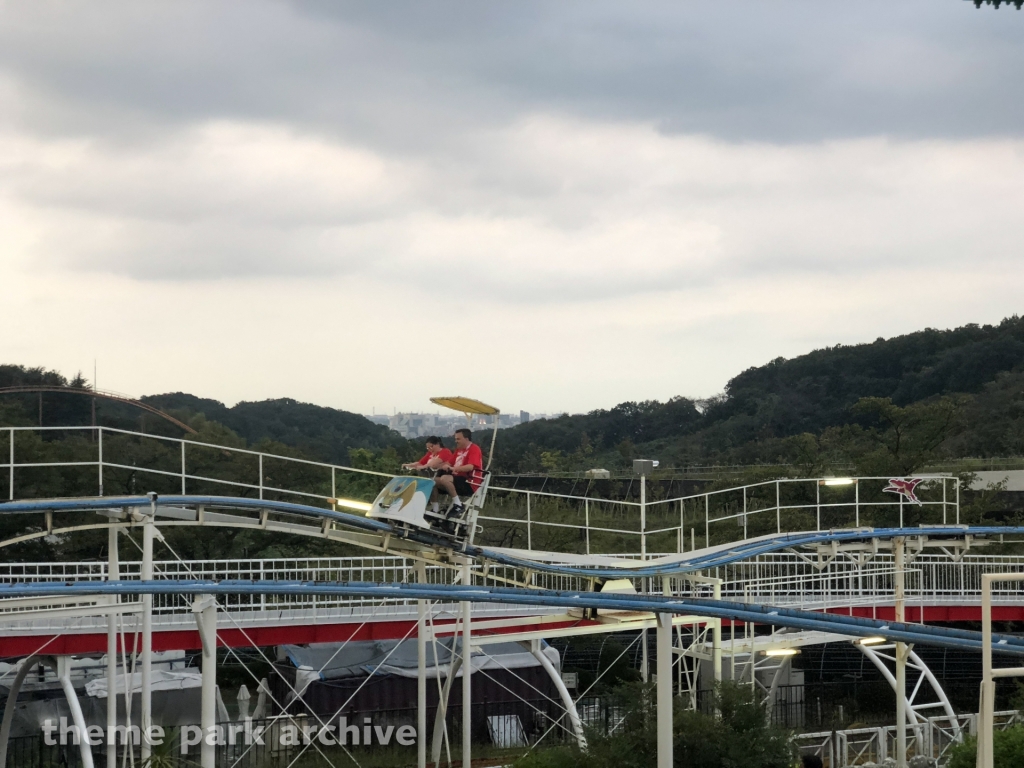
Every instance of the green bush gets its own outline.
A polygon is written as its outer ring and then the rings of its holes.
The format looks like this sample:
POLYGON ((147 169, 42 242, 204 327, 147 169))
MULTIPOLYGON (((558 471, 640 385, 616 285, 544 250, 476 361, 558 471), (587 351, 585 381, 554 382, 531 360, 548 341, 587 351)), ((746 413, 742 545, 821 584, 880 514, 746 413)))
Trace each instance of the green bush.
MULTIPOLYGON (((674 707, 673 732, 674 765, 678 768, 792 768, 797 757, 788 732, 771 725, 762 706, 755 700, 749 687, 726 683, 717 691, 715 705, 720 717, 682 708, 682 701, 678 699, 674 707)), ((625 709, 625 719, 613 735, 590 732, 586 751, 573 747, 560 747, 532 752, 515 763, 515 768, 648 768, 657 762, 657 723, 654 685, 634 684, 621 687, 618 691, 625 709)))
MULTIPOLYGON (((1019 725, 1003 730, 996 730, 993 735, 993 762, 994 768, 1019 768, 1024 765, 1024 726, 1019 725)), ((976 768, 977 742, 976 737, 971 736, 966 739, 964 743, 956 746, 950 751, 950 758, 946 768, 976 768)))

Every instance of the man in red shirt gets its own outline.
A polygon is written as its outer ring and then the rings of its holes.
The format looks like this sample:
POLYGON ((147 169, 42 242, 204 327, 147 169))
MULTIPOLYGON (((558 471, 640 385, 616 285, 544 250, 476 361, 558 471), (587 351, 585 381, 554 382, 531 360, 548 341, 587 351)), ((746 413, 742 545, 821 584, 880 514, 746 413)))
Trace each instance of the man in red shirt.
POLYGON ((453 517, 462 515, 464 507, 460 497, 470 497, 483 480, 483 463, 481 449, 471 441, 471 430, 464 428, 456 431, 455 436, 456 449, 453 459, 448 464, 442 465, 441 470, 448 470, 451 474, 441 474, 435 479, 438 489, 449 494, 454 499, 450 512, 453 517))

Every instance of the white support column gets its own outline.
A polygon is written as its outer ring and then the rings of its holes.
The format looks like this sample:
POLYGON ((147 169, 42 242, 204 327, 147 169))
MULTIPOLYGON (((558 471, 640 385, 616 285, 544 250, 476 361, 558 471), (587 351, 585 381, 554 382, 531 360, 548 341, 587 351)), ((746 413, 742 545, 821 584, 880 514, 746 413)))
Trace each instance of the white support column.
POLYGON ((442 690, 436 713, 432 739, 431 758, 435 765, 439 762, 442 749, 448 703, 450 699, 450 692, 457 674, 461 668, 462 662, 461 656, 455 654, 455 636, 453 636, 451 659, 448 675, 442 690))
POLYGON ((15 448, 15 433, 13 427, 9 431, 9 500, 14 500, 14 470, 15 448))
POLYGON ((993 768, 994 757, 992 752, 995 685, 992 673, 992 633, 991 604, 991 581, 988 574, 982 576, 982 637, 983 673, 977 729, 978 733, 976 767, 981 768, 993 768))
POLYGON ((7 752, 16 704, 21 688, 25 678, 37 661, 37 656, 31 656, 23 660, 11 684, 4 710, 2 722, 0 726, 0 768, 7 768, 7 752))
MULTIPOLYGON (((471 626, 471 602, 467 601, 461 604, 463 617, 463 635, 462 648, 463 652, 462 679, 462 758, 463 768, 471 768, 471 742, 472 706, 471 673, 472 669, 471 626)), ((468 560, 463 566, 462 575, 462 583, 467 586, 471 585, 470 566, 468 560)))
POLYGON ((78 728, 80 736, 79 746, 82 764, 82 768, 94 768, 92 750, 89 742, 86 722, 76 693, 70 678, 71 670, 71 656, 58 656, 55 660, 56 672, 68 704, 74 725, 78 728))
POLYGON ((656 647, 657 685, 657 768, 673 768, 673 698, 671 669, 672 663, 672 614, 663 613, 657 615, 657 642, 656 647))
POLYGON ((644 623, 641 632, 641 674, 642 682, 646 683, 649 682, 649 664, 647 628, 646 623, 644 623))
POLYGON ((520 641, 520 645, 529 649, 531 653, 537 660, 550 677, 557 691, 568 716, 578 744, 581 749, 586 749, 586 741, 582 724, 574 701, 559 673, 543 653, 542 640, 537 639, 528 641, 520 641))
POLYGON ((993 768, 993 723, 995 699, 995 678, 1024 677, 1024 667, 992 669, 992 584, 999 582, 1017 582, 1024 581, 1024 573, 982 574, 982 632, 983 672, 978 721, 978 735, 977 768, 993 768))
MULTIPOLYGON (((103 498, 104 494, 103 454, 103 431, 102 427, 98 427, 98 460, 97 464, 98 470, 98 496, 103 498)), ((95 400, 93 400, 93 407, 95 410, 95 400)))
MULTIPOLYGON (((897 689, 896 694, 896 762, 897 768, 907 768, 906 691, 906 665, 908 650, 906 643, 897 642, 895 648, 897 689)), ((900 623, 905 621, 904 599, 905 581, 905 537, 895 537, 893 541, 893 548, 895 575, 895 622, 900 623)))
MULTIPOLYGON (((107 689, 107 726, 106 730, 107 752, 107 768, 117 768, 116 745, 117 705, 117 635, 116 626, 117 616, 112 610, 107 616, 107 662, 106 667, 107 689)), ((108 528, 108 553, 107 576, 108 581, 118 581, 120 577, 119 571, 118 528, 112 521, 108 528)), ((112 609, 119 601, 119 597, 115 595, 110 598, 112 609)))
POLYGON ((202 768, 215 768, 215 746, 209 736, 215 733, 217 716, 216 650, 217 646, 217 605, 215 597, 211 595, 199 595, 193 603, 192 610, 195 616, 202 643, 202 680, 200 725, 204 737, 201 744, 200 763, 202 768))
MULTIPOLYGON (((426 699, 427 686, 426 677, 426 624, 427 600, 417 600, 417 652, 418 656, 417 677, 417 768, 426 768, 426 716, 427 712, 426 699)), ((426 584, 425 566, 422 561, 416 561, 416 574, 418 583, 426 584)))
MULTIPOLYGON (((721 682, 722 678, 722 619, 718 618, 713 620, 713 661, 714 679, 716 684, 721 682)), ((721 600, 721 579, 715 579, 713 591, 713 596, 715 600, 721 600)))
MULTIPOLYGON (((143 763, 150 757, 151 749, 149 738, 152 721, 152 622, 153 594, 144 594, 142 600, 143 604, 142 621, 141 654, 141 755, 143 763)), ((154 573, 153 558, 155 509, 157 497, 155 493, 149 493, 151 503, 149 513, 143 520, 143 556, 141 568, 141 580, 152 581, 154 573)))

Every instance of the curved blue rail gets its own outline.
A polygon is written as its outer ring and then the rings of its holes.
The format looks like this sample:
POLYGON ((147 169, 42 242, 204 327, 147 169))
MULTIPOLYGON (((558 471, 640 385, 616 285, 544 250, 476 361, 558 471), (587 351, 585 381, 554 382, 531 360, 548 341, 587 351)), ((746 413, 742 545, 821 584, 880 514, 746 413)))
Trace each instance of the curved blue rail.
MULTIPOLYGON (((862 637, 881 636, 893 641, 925 644, 964 650, 982 650, 981 633, 944 627, 894 622, 719 600, 683 599, 662 596, 457 585, 348 583, 281 581, 241 581, 158 580, 154 581, 93 581, 24 583, 0 585, 0 598, 24 598, 117 595, 250 595, 293 595, 410 600, 422 599, 446 602, 478 602, 584 609, 604 609, 700 616, 862 637)), ((999 634, 993 636, 993 652, 1024 655, 1024 638, 999 634)))
MULTIPOLYGON (((759 555, 807 545, 924 536, 934 539, 957 540, 967 536, 984 537, 1024 534, 1024 526, 921 526, 916 528, 842 529, 816 532, 784 533, 742 542, 710 552, 695 552, 672 562, 638 566, 628 563, 621 567, 554 564, 508 554, 494 549, 472 545, 463 547, 461 551, 471 557, 532 571, 573 575, 595 579, 655 577, 691 573, 748 559, 759 555)), ((168 495, 156 497, 155 502, 146 496, 110 497, 22 501, 0 503, 0 514, 26 514, 50 511, 66 512, 118 508, 137 508, 151 506, 203 506, 269 511, 318 520, 329 520, 358 531, 383 535, 388 533, 432 547, 453 548, 452 539, 428 531, 398 530, 386 522, 358 515, 289 502, 214 496, 168 495)))

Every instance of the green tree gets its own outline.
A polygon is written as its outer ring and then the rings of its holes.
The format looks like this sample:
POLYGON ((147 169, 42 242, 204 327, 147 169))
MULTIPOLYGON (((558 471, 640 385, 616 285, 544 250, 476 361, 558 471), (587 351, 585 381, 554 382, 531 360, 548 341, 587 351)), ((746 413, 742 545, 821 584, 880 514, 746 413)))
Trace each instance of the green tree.
POLYGON ((963 428, 962 416, 963 398, 944 397, 923 402, 915 403, 902 407, 895 405, 890 398, 861 398, 852 409, 854 415, 864 418, 868 423, 867 437, 873 446, 854 459, 862 475, 909 475, 937 457, 944 443, 963 428))
MULTIPOLYGON (((1024 765, 1024 726, 1019 725, 1003 730, 996 730, 993 735, 993 768, 1019 768, 1024 765)), ((977 737, 969 736, 963 743, 952 748, 947 768, 975 768, 977 759, 977 737)))
MULTIPOLYGON (((673 722, 673 755, 675 768, 791 768, 797 756, 787 732, 771 725, 764 709, 747 686, 725 683, 716 692, 714 704, 720 716, 684 709, 681 701, 676 701, 673 722)), ((618 692, 624 709, 624 719, 612 735, 590 732, 586 751, 570 746, 529 753, 515 764, 516 768, 648 768, 657 762, 657 735, 656 688, 649 684, 624 685, 618 692)))

